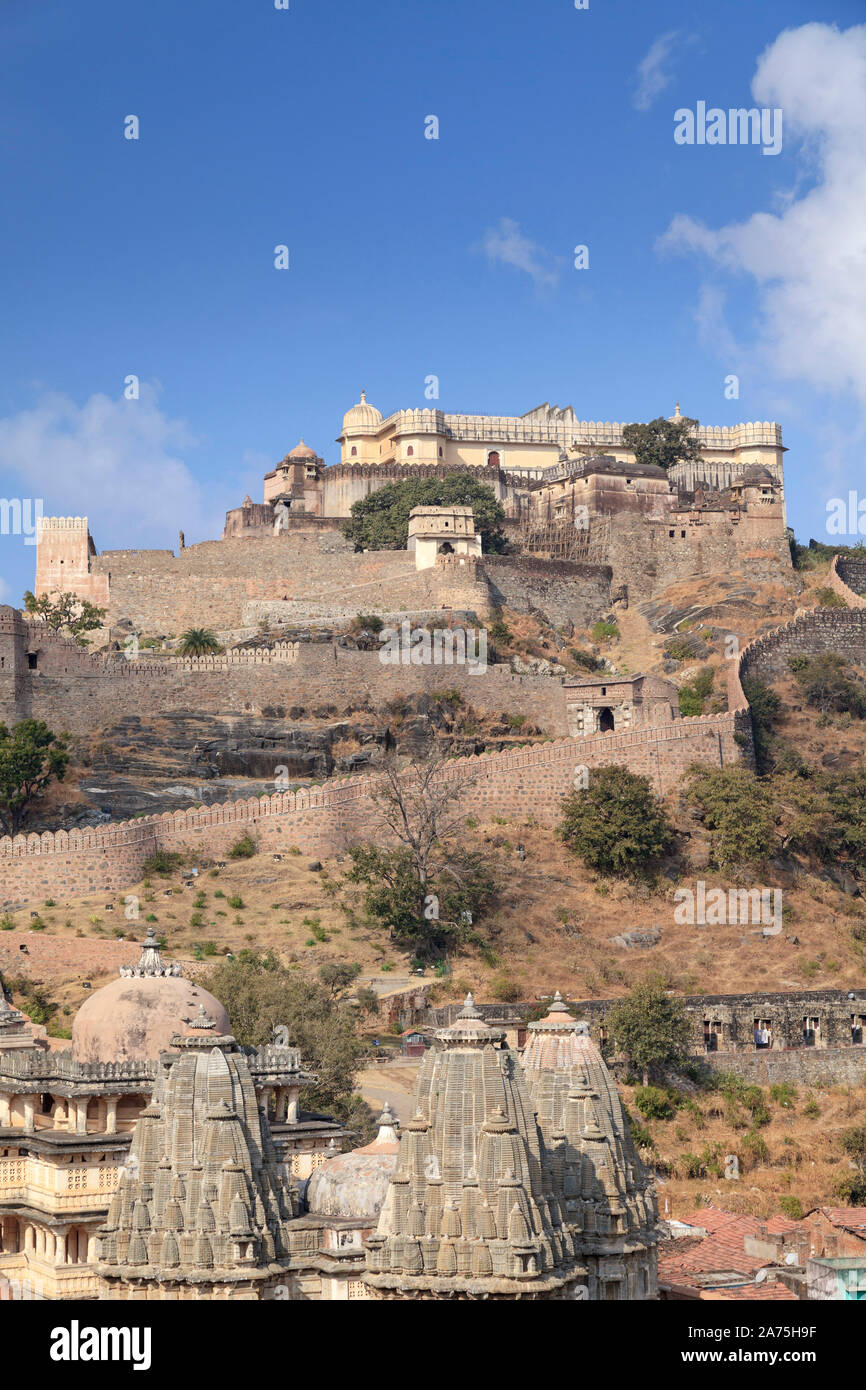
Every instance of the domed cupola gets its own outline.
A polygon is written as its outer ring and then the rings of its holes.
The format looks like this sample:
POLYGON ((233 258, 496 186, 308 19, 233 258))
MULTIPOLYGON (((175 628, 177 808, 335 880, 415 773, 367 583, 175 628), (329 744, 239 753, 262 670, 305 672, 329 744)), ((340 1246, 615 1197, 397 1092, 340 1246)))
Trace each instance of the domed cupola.
POLYGON ((361 1148, 327 1159, 313 1171, 306 1188, 306 1204, 310 1214, 350 1218, 370 1218, 371 1224, 376 1220, 387 1192, 397 1159, 399 1141, 394 1114, 387 1102, 379 1119, 378 1134, 373 1142, 361 1148))
POLYGON ((95 992, 79 1009, 72 1026, 72 1056, 82 1062, 122 1062, 136 1060, 154 1060, 171 1046, 173 1037, 178 1031, 178 1020, 191 1021, 200 1010, 214 1017, 218 1034, 230 1034, 228 1014, 220 1002, 201 986, 182 977, 180 964, 163 961, 153 928, 148 928, 140 959, 135 966, 120 966, 120 978, 95 992))
POLYGON ((362 389, 360 400, 344 415, 342 428, 345 435, 374 434, 382 423, 383 418, 381 412, 371 404, 367 402, 366 393, 362 389))

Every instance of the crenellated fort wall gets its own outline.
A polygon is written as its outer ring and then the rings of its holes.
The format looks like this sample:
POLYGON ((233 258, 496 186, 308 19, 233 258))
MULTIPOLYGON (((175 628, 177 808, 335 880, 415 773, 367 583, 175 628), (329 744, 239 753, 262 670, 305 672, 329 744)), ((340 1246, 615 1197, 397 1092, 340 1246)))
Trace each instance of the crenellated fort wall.
MULTIPOLYGON (((360 777, 329 782, 327 786, 79 830, 17 836, 0 840, 0 905, 11 908, 33 900, 119 890, 140 879, 145 860, 159 848, 191 851, 210 858, 225 853, 246 829, 254 833, 262 850, 286 850, 291 844, 307 854, 323 856, 343 852, 349 844, 370 834, 376 778, 360 777)), ((749 714, 741 712, 677 720, 666 726, 581 739, 563 739, 505 752, 453 760, 441 774, 462 784, 460 803, 467 813, 521 818, 533 815, 543 824, 555 824, 561 799, 574 785, 575 769, 619 762, 646 776, 660 793, 670 790, 693 762, 722 767, 749 757, 749 714)))

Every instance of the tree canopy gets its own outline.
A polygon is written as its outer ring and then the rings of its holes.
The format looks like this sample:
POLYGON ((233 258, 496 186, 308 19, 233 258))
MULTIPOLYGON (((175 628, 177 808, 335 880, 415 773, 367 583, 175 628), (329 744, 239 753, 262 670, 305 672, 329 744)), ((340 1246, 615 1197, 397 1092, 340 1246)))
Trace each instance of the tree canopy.
POLYGON ((101 627, 107 611, 72 593, 41 594, 38 599, 31 590, 24 593, 24 605, 26 612, 41 619, 49 629, 70 635, 79 646, 87 646, 86 641, 82 634, 101 627))
POLYGON ((273 953, 260 954, 244 949, 232 960, 221 963, 208 973, 206 987, 220 1000, 228 1012, 234 1036, 244 1045, 261 1046, 274 1043, 276 1028, 286 1028, 288 1045, 299 1047, 304 1069, 316 1075, 315 1083, 301 1091, 302 1104, 307 1108, 332 1114, 371 1138, 374 1131, 372 1111, 354 1093, 356 1075, 365 1046, 357 1033, 354 1007, 335 996, 332 982, 325 983, 306 978, 283 965, 273 953))
POLYGON ((5 834, 12 836, 21 830, 33 806, 54 779, 63 780, 70 758, 65 741, 54 734, 43 721, 27 719, 9 727, 0 723, 0 826, 5 834))
POLYGON ((448 506, 472 506, 476 532, 481 536, 483 552, 502 552, 507 542, 501 527, 506 515, 490 487, 469 473, 453 472, 444 477, 427 477, 411 478, 388 485, 352 504, 350 517, 343 524, 344 534, 354 542, 356 550, 402 550, 407 548, 409 517, 412 508, 421 505, 448 506))
POLYGON ((642 873, 671 844, 672 832, 663 804, 655 795, 647 778, 631 772, 623 766, 613 764, 590 771, 587 788, 570 792, 561 803, 562 818, 556 832, 571 851, 592 869, 617 875, 632 876, 642 873))
POLYGON ((697 461, 702 453, 695 433, 699 423, 696 419, 685 417, 672 420, 659 417, 647 423, 630 423, 622 431, 623 444, 634 452, 636 462, 643 465, 655 465, 666 470, 676 463, 697 461))
POLYGON ((369 919, 390 928, 395 938, 419 960, 431 960, 473 937, 472 925, 480 912, 494 901, 499 886, 483 856, 460 843, 466 820, 459 799, 467 784, 443 776, 445 756, 439 751, 426 760, 414 758, 402 770, 392 756, 384 762, 382 782, 373 794, 373 824, 379 833, 377 839, 349 849, 352 866, 344 880, 364 887, 364 907, 369 919), (397 843, 395 847, 382 847, 381 839, 397 843))
POLYGON ((197 657, 221 652, 223 649, 216 635, 212 630, 205 628, 189 628, 182 633, 177 649, 178 653, 184 656, 197 657))
POLYGON ((648 1084, 649 1073, 661 1067, 675 1067, 684 1063, 689 1057, 692 1029, 683 1001, 670 994, 661 976, 649 976, 635 984, 629 994, 608 1013, 606 1021, 617 1050, 627 1054, 632 1065, 642 1074, 644 1085, 648 1084))
POLYGON ((695 765, 687 776, 686 793, 688 801, 695 806, 704 825, 710 832, 712 864, 719 869, 763 864, 779 841, 775 833, 776 812, 772 790, 749 769, 738 767, 710 769, 695 765))

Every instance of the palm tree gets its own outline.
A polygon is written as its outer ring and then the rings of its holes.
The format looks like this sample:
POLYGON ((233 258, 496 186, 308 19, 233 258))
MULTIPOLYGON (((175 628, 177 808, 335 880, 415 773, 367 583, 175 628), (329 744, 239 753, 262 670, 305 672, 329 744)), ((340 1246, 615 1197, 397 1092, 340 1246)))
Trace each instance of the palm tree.
POLYGON ((213 631, 205 628, 191 628, 182 633, 177 650, 182 656, 201 656, 216 653, 222 651, 222 647, 213 631))

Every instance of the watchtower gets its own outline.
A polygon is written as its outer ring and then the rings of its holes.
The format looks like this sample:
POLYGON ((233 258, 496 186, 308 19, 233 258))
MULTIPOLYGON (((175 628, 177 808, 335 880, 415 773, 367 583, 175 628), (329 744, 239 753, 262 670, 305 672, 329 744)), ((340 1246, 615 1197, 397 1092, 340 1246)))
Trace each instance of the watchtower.
POLYGON ((471 506, 438 507, 434 506, 417 506, 410 512, 407 549, 415 555, 416 571, 435 566, 437 555, 450 554, 480 556, 482 552, 481 537, 475 534, 474 520, 471 506))

